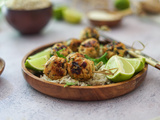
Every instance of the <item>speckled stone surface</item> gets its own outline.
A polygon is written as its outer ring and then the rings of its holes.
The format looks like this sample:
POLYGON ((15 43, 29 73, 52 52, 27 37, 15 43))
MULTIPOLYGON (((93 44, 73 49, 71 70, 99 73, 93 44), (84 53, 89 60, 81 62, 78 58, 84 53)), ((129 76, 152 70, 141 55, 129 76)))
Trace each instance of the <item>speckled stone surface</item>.
MULTIPOLYGON (((30 36, 21 36, 5 22, 2 18, 0 21, 0 56, 6 61, 6 66, 4 71, 0 77, 0 120, 150 120, 156 117, 160 116, 160 71, 150 66, 148 72, 147 76, 144 82, 137 89, 130 93, 126 95, 113 99, 101 101, 89 102, 84 102, 70 101, 58 99, 42 94, 35 90, 27 83, 23 77, 21 69, 21 61, 25 54, 35 48, 51 42, 56 41, 65 40, 69 38, 74 37, 78 38, 81 30, 88 25, 86 19, 79 25, 75 25, 67 24, 64 22, 51 21, 48 25, 40 35, 30 36)), ((153 23, 150 21, 145 21, 135 16, 128 16, 123 20, 122 24, 118 27, 113 29, 109 32, 103 33, 122 42, 128 45, 132 45, 135 40, 139 40, 143 42, 146 46, 144 53, 145 53, 160 61, 160 25, 153 23)))

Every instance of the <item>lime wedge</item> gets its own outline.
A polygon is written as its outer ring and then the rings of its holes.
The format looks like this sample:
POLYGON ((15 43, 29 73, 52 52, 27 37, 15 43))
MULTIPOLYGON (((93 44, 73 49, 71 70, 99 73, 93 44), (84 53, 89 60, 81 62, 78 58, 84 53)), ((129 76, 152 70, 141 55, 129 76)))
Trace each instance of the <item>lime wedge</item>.
MULTIPOLYGON (((118 68, 118 71, 113 75, 108 75, 107 78, 114 82, 119 82, 124 81, 129 79, 134 75, 135 71, 134 67, 127 61, 123 58, 116 55, 112 57, 111 57, 107 63, 106 66, 107 69, 118 68)), ((114 72, 117 70, 112 70, 112 72, 114 72)))
POLYGON ((28 57, 29 60, 38 58, 46 55, 48 58, 49 60, 51 53, 51 48, 48 48, 34 55, 28 57))
POLYGON ((54 18, 58 20, 62 20, 63 18, 63 12, 69 7, 65 6, 58 6, 60 7, 55 7, 55 9, 53 9, 53 14, 54 18))
POLYGON ((27 68, 38 71, 43 71, 44 70, 44 66, 46 62, 47 62, 49 58, 48 59, 47 55, 37 58, 29 60, 29 59, 26 60, 25 65, 27 68))
POLYGON ((75 24, 80 23, 82 17, 81 13, 76 10, 72 9, 66 9, 63 13, 64 20, 67 22, 75 24))
POLYGON ((145 66, 145 58, 123 58, 126 60, 134 67, 136 73, 140 72, 142 69, 143 71, 143 69, 145 66))

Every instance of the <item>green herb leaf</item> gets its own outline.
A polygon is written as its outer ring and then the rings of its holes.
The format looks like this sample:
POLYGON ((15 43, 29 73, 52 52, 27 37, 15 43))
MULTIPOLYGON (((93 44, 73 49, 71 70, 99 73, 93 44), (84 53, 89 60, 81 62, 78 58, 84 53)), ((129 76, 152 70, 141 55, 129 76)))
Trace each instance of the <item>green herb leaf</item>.
POLYGON ((100 47, 103 47, 105 45, 100 44, 100 47))
POLYGON ((66 85, 65 83, 64 87, 71 86, 75 85, 77 83, 70 82, 66 82, 66 85))
POLYGON ((86 38, 90 37, 89 36, 87 31, 86 34, 86 38))
POLYGON ((64 48, 60 50, 55 53, 59 56, 57 57, 65 58, 66 60, 66 58, 63 54, 59 53, 67 48, 64 48))
POLYGON ((60 52, 66 49, 67 48, 64 48, 58 51, 59 52, 60 52))
POLYGON ((86 58, 94 62, 95 66, 96 65, 100 62, 101 62, 102 60, 103 64, 107 63, 108 59, 105 57, 109 54, 106 53, 105 54, 104 53, 102 57, 101 55, 101 57, 97 59, 91 58, 89 56, 85 55, 85 59, 86 58))

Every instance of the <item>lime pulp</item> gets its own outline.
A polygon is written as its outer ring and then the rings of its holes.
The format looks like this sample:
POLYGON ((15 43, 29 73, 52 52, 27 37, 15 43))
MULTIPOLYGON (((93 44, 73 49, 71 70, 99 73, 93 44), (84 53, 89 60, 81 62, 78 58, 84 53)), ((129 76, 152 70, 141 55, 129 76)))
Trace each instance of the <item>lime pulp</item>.
POLYGON ((51 52, 51 48, 48 48, 44 50, 33 55, 28 57, 29 60, 38 58, 46 55, 49 59, 50 58, 51 52))

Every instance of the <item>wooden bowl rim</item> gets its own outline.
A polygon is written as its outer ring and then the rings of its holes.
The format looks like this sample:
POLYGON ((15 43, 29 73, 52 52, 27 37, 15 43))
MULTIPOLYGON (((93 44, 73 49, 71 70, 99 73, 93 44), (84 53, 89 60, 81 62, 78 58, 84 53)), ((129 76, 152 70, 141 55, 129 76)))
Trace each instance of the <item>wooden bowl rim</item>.
POLYGON ((2 62, 2 66, 0 70, 0 75, 1 75, 5 67, 5 62, 1 57, 0 60, 2 62))
MULTIPOLYGON (((22 60, 21 64, 22 68, 23 73, 24 72, 29 76, 35 79, 36 80, 40 81, 44 83, 51 84, 49 85, 54 85, 59 87, 63 87, 63 89, 65 84, 61 84, 55 83, 48 81, 42 79, 34 75, 30 72, 28 70, 25 66, 25 64, 24 64, 27 58, 34 53, 35 53, 39 50, 43 50, 48 47, 50 47, 54 44, 59 42, 54 42, 52 43, 51 43, 38 47, 37 48, 32 50, 26 54, 22 60)), ((69 86, 70 88, 75 89, 94 89, 92 88, 96 89, 110 87, 118 86, 124 84, 126 84, 131 81, 134 80, 139 77, 139 74, 142 74, 147 71, 148 67, 148 64, 146 64, 144 69, 142 71, 135 75, 130 79, 126 81, 116 83, 104 85, 92 86, 69 86)))
POLYGON ((120 19, 121 20, 109 21, 100 21, 88 19, 91 24, 95 26, 105 26, 105 25, 109 27, 115 27, 119 25, 120 24, 122 20, 120 19))
POLYGON ((122 19, 118 19, 113 21, 114 20, 106 20, 108 21, 102 20, 97 20, 89 19, 91 22, 102 23, 102 22, 107 24, 108 22, 108 24, 111 23, 117 23, 121 22, 122 19))

